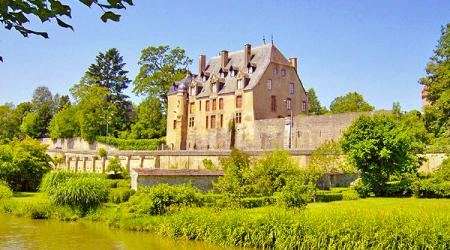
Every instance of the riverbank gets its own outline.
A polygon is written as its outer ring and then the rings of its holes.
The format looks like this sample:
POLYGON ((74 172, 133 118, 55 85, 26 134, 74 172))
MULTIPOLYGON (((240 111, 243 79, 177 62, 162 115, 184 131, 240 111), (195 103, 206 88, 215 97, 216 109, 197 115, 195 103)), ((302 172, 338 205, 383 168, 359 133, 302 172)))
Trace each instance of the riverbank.
POLYGON ((168 214, 159 216, 137 215, 126 209, 127 204, 118 205, 108 203, 83 215, 74 210, 53 207, 44 193, 18 193, 8 202, 3 201, 0 211, 19 216, 33 217, 33 212, 38 217, 63 220, 82 220, 97 221, 113 227, 137 231, 148 231, 173 238, 207 241, 226 246, 293 248, 358 248, 362 249, 371 248, 423 248, 450 249, 450 200, 446 199, 384 198, 373 198, 350 201, 339 201, 327 203, 311 203, 303 210, 282 209, 278 207, 267 207, 248 209, 188 208, 178 208, 171 210, 168 214), (44 212, 32 211, 39 206, 44 212))

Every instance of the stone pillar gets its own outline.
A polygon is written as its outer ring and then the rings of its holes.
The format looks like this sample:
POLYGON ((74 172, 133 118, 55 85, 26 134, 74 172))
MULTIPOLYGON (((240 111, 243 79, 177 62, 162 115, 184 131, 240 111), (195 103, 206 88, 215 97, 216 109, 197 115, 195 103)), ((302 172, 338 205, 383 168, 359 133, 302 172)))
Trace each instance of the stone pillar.
POLYGON ((156 157, 155 155, 154 168, 159 169, 160 167, 160 155, 157 155, 156 157))
POLYGON ((85 174, 86 170, 86 166, 88 158, 89 157, 84 156, 83 159, 83 171, 85 174))
POLYGON ((144 164, 145 156, 141 156, 140 161, 140 168, 144 168, 144 164))
POLYGON ((67 158, 67 164, 66 162, 67 166, 67 170, 70 170, 70 167, 71 157, 69 156, 65 158, 67 158))
POLYGON ((93 173, 97 172, 95 171, 96 169, 96 162, 97 158, 98 157, 94 156, 92 158, 92 173, 93 173))
POLYGON ((126 167, 129 174, 131 170, 131 156, 129 156, 131 155, 127 156, 127 160, 126 167))
POLYGON ((102 173, 105 173, 106 165, 106 163, 107 157, 103 157, 102 160, 102 173))
POLYGON ((76 156, 75 161, 75 172, 79 171, 78 170, 78 166, 79 158, 80 157, 76 156))

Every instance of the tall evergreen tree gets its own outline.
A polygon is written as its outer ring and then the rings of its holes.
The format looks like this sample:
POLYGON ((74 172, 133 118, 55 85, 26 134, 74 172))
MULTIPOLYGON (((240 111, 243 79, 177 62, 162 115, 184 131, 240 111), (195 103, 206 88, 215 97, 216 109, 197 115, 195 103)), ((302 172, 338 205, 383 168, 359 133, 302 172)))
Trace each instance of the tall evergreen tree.
POLYGON ((319 115, 324 114, 328 112, 327 108, 325 106, 321 106, 320 101, 319 101, 314 89, 312 88, 311 88, 307 90, 307 92, 309 100, 309 107, 308 112, 311 114, 319 115))
POLYGON ((419 81, 420 84, 425 85, 428 91, 426 98, 431 105, 425 108, 425 117, 427 128, 428 130, 438 137, 450 137, 450 133, 449 129, 450 123, 449 119, 450 115, 450 23, 449 23, 441 29, 441 37, 434 51, 434 55, 431 57, 426 69, 427 76, 423 77, 419 81))
POLYGON ((127 76, 128 72, 124 68, 126 64, 124 62, 117 49, 113 48, 104 53, 100 52, 96 58, 96 63, 91 64, 82 81, 89 86, 96 85, 108 89, 110 93, 107 98, 108 102, 112 103, 116 106, 118 113, 116 119, 111 123, 117 130, 122 130, 129 129, 130 123, 130 110, 131 104, 128 100, 129 97, 122 92, 128 87, 130 81, 127 76))

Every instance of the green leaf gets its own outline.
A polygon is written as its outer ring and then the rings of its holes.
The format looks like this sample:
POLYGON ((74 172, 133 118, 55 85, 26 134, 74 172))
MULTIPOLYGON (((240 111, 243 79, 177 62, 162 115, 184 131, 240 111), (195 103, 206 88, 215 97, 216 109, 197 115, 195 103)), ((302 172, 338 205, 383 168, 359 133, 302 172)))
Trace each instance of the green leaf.
POLYGON ((92 3, 93 5, 94 0, 78 0, 81 2, 86 5, 86 6, 91 7, 92 3))
POLYGON ((107 22, 107 20, 109 20, 116 21, 116 22, 120 21, 120 15, 114 13, 110 11, 108 11, 104 13, 101 17, 101 19, 103 22, 107 22))
POLYGON ((73 31, 74 30, 72 26, 62 21, 61 19, 57 18, 56 17, 57 23, 58 25, 64 28, 69 28, 73 31))

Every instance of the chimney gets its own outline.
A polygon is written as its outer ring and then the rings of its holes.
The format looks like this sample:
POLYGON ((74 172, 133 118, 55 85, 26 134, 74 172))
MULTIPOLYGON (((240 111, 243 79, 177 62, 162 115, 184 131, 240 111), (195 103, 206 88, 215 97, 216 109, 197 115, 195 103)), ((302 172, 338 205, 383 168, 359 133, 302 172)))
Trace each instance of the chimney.
POLYGON ((245 44, 244 47, 244 67, 248 67, 247 66, 250 61, 251 57, 251 44, 245 44))
POLYGON ((199 60, 199 70, 198 75, 200 76, 203 72, 205 70, 206 64, 206 55, 202 55, 204 54, 200 55, 199 60))
POLYGON ((297 58, 295 57, 292 58, 289 58, 290 63, 292 67, 294 67, 297 72, 297 58))
POLYGON ((222 50, 220 54, 221 56, 221 68, 225 68, 228 63, 228 51, 224 50, 222 50))

